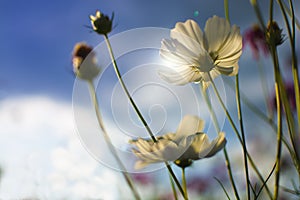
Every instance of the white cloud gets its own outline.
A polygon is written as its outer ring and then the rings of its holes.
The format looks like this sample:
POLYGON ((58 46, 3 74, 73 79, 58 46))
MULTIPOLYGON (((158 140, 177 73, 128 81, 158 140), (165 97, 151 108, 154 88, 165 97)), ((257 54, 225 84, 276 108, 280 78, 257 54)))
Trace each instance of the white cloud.
POLYGON ((44 199, 60 199, 65 198, 70 199, 96 198, 115 199, 117 186, 122 180, 117 172, 103 166, 91 157, 83 147, 75 132, 72 108, 71 104, 54 100, 46 97, 37 96, 25 97, 8 98, 0 101, 0 148, 1 152, 0 159, 0 165, 4 171, 3 177, 0 184, 0 199, 13 199, 33 197, 44 199))

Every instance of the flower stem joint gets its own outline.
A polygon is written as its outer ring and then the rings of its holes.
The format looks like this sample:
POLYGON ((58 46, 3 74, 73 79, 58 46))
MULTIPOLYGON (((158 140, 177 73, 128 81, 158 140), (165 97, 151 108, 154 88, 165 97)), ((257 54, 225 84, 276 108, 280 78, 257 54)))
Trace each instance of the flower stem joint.
POLYGON ((112 24, 114 16, 114 12, 111 17, 110 19, 107 15, 105 15, 97 10, 95 16, 91 15, 90 16, 91 23, 94 31, 99 34, 106 35, 111 32, 112 28, 112 24))
POLYGON ((267 24, 266 35, 266 40, 269 45, 274 46, 272 45, 277 46, 283 43, 284 41, 282 31, 283 30, 279 28, 278 24, 274 21, 269 21, 268 26, 267 24))
POLYGON ((178 159, 180 160, 175 160, 174 163, 178 166, 184 169, 184 168, 188 167, 193 163, 192 159, 188 159, 182 160, 178 159))

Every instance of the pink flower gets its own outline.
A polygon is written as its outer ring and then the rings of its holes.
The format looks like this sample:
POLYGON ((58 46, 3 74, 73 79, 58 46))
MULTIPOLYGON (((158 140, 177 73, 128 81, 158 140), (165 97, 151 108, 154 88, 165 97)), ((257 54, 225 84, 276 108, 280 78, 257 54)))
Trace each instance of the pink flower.
POLYGON ((252 51, 254 59, 258 60, 260 52, 262 52, 266 57, 269 53, 269 50, 266 42, 265 35, 263 31, 258 25, 255 25, 245 31, 243 38, 243 44, 244 44, 243 48, 248 44, 250 47, 252 51))

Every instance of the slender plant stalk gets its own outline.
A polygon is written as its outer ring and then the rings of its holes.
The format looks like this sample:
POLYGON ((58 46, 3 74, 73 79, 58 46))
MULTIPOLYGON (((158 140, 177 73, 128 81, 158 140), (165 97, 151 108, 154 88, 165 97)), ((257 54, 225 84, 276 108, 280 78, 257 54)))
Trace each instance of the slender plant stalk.
MULTIPOLYGON (((285 11, 284 6, 281 0, 278 0, 286 26, 288 33, 290 44, 292 55, 292 71, 294 82, 294 88, 295 92, 296 104, 298 119, 298 125, 300 124, 300 103, 299 80, 297 58, 296 54, 295 43, 295 16, 294 11, 293 4, 291 0, 289 0, 291 12, 291 17, 292 23, 291 21, 292 28, 290 27, 287 15, 285 11)), ((298 126, 299 129, 300 132, 300 126, 298 126)))
POLYGON ((255 193, 255 199, 257 199, 262 191, 265 185, 271 177, 274 171, 277 164, 276 162, 273 167, 266 180, 260 188, 257 193, 256 195, 255 193))
POLYGON ((133 182, 126 169, 118 155, 112 143, 110 138, 107 133, 106 129, 104 125, 100 111, 99 105, 94 86, 92 82, 93 81, 88 81, 89 89, 92 100, 97 118, 98 122, 103 134, 105 140, 111 153, 114 157, 118 164, 125 179, 133 194, 135 198, 135 199, 139 200, 141 199, 133 183, 133 182))
MULTIPOLYGON (((236 198, 238 200, 240 199, 236 185, 234 180, 232 171, 231 166, 230 160, 227 152, 226 145, 223 150, 224 155, 225 159, 225 162, 227 169, 230 181, 231 184, 236 198)), ((206 92, 200 85, 200 88, 202 95, 205 100, 207 106, 209 110, 211 118, 212 118, 213 122, 215 128, 217 133, 219 134, 220 130, 219 123, 218 123, 216 115, 212 107, 211 102, 206 92)), ((226 190, 225 191, 227 196, 228 196, 226 190)), ((223 189, 226 189, 224 187, 223 186, 223 189)))
MULTIPOLYGON (((282 13, 286 26, 289 37, 292 54, 292 70, 294 81, 295 96, 298 120, 297 119, 298 125, 298 129, 300 132, 300 125, 299 127, 300 119, 300 104, 299 83, 297 60, 295 46, 295 26, 294 17, 292 17, 292 31, 289 24, 287 15, 285 11, 284 12, 284 7, 282 1, 278 0, 278 3, 282 12, 282 13)), ((285 111, 290 135, 290 137, 295 153, 298 163, 300 163, 300 156, 298 150, 297 144, 295 143, 297 139, 294 122, 294 119, 290 108, 289 103, 283 81, 281 76, 279 72, 279 75, 278 80, 279 78, 280 93, 285 111)), ((292 2, 290 2, 291 12, 292 12, 292 16, 294 16, 294 11, 292 2)), ((298 173, 300 176, 300 170, 298 167, 298 173)), ((275 51, 276 55, 277 57, 277 51, 275 51)))
MULTIPOLYGON (((237 104, 238 116, 240 124, 242 138, 243 154, 244 164, 246 180, 247 199, 250 200, 250 190, 249 186, 250 186, 249 172, 248 168, 247 151, 246 142, 245 138, 243 122, 241 107, 239 89, 239 76, 237 73, 236 78, 236 100, 237 104)), ((228 0, 224 0, 224 7, 226 19, 230 24, 229 12, 229 9, 228 0)))
POLYGON ((248 165, 247 152, 246 140, 245 136, 243 120, 241 106, 240 92, 239 83, 239 74, 237 74, 236 77, 236 100, 237 104, 238 118, 240 123, 240 127, 243 144, 243 153, 244 163, 245 169, 246 183, 247 194, 248 200, 250 200, 250 187, 249 189, 251 182, 250 184, 249 173, 248 165))
POLYGON ((225 16, 226 20, 230 23, 230 19, 229 21, 230 18, 229 17, 229 7, 228 0, 224 0, 224 6, 225 16))
POLYGON ((263 19, 262 14, 260 10, 258 3, 257 5, 257 0, 251 0, 251 3, 254 9, 256 15, 258 19, 259 23, 265 33, 266 28, 265 23, 263 19))
POLYGON ((169 179, 170 181, 173 194, 175 200, 178 200, 177 194, 173 179, 171 175, 169 173, 168 176, 169 174, 169 179))
POLYGON ((295 24, 298 30, 300 30, 300 22, 299 21, 291 11, 285 3, 286 2, 282 2, 284 8, 286 13, 289 13, 287 14, 291 17, 289 18, 294 18, 295 24))
POLYGON ((276 46, 275 44, 270 44, 271 55, 272 55, 274 67, 274 73, 276 98, 277 116, 277 147, 276 160, 275 179, 274 194, 274 198, 272 199, 277 200, 278 198, 279 184, 280 174, 280 163, 281 159, 282 139, 282 121, 281 98, 283 87, 280 86, 281 77, 280 73, 278 57, 277 53, 276 46))
MULTIPOLYGON (((245 105, 249 107, 250 110, 259 117, 263 120, 268 124, 270 125, 276 135, 277 129, 277 128, 273 121, 269 118, 257 107, 249 101, 245 94, 241 93, 241 98, 245 105)), ((299 172, 300 164, 297 159, 293 150, 288 142, 288 141, 284 135, 283 133, 282 138, 282 140, 284 144, 288 150, 290 154, 295 166, 297 170, 299 172)), ((229 85, 232 90, 234 90, 234 83, 230 82, 228 81, 230 80, 225 79, 225 82, 229 85)))
POLYGON ((277 151, 276 160, 275 179, 274 196, 274 200, 277 200, 278 196, 279 185, 280 171, 281 150, 282 139, 282 125, 281 108, 281 104, 279 90, 279 86, 277 82, 275 84, 276 95, 277 107, 277 124, 278 128, 277 137, 277 151))
MULTIPOLYGON (((215 93, 227 117, 227 118, 229 121, 241 145, 243 146, 243 142, 238 130, 235 125, 232 118, 225 105, 219 93, 213 80, 209 73, 209 77, 213 87, 215 93)), ((259 171, 252 158, 248 152, 246 152, 248 158, 251 165, 261 181, 264 182, 264 179, 259 171)), ((268 194, 271 199, 272 199, 272 195, 267 185, 265 187, 268 194)))
POLYGON ((186 183, 185 168, 186 167, 182 167, 182 186, 184 191, 185 197, 185 199, 188 199, 187 184, 186 183))
POLYGON ((219 183, 223 190, 228 200, 230 200, 230 199, 229 195, 221 181, 215 177, 213 178, 219 183))
MULTIPOLYGON (((151 130, 149 126, 141 113, 138 108, 131 96, 123 80, 117 65, 112 49, 109 39, 107 35, 104 35, 104 36, 109 52, 113 65, 115 71, 118 79, 125 93, 134 109, 137 114, 139 118, 142 122, 147 131, 151 138, 154 142, 157 142, 157 140, 151 130)), ((165 162, 165 164, 168 170, 170 175, 171 175, 183 197, 185 197, 185 194, 179 182, 170 165, 168 162, 165 162)))

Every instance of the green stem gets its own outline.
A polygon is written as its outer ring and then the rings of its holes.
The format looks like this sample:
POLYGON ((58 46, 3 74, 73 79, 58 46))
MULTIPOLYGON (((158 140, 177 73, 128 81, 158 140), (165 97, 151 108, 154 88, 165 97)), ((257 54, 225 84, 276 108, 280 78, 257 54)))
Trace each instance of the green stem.
POLYGON ((225 161, 227 169, 229 176, 230 181, 234 191, 235 196, 237 200, 241 200, 240 199, 238 192, 233 176, 232 171, 231 164, 228 154, 226 146, 225 145, 223 152, 225 157, 225 161))
POLYGON ((182 169, 182 184, 185 195, 185 199, 188 199, 188 195, 187 188, 186 180, 185 171, 185 167, 180 168, 182 169))
MULTIPOLYGON (((112 62, 115 72, 120 83, 126 95, 134 109, 137 114, 139 118, 142 122, 147 131, 151 138, 154 142, 157 142, 157 140, 151 130, 149 126, 141 113, 138 108, 131 96, 123 80, 116 62, 112 49, 109 39, 107 35, 104 35, 104 36, 109 52, 112 62)), ((165 162, 165 164, 169 172, 176 184, 183 197, 185 196, 184 192, 177 178, 168 162, 165 162)))
POLYGON ((246 141, 245 137, 243 121, 241 106, 240 94, 239 83, 239 74, 237 74, 236 77, 236 99, 237 105, 238 117, 240 124, 241 133, 243 142, 243 154, 245 170, 246 181, 247 185, 246 183, 247 194, 248 200, 250 200, 250 186, 249 171, 248 167, 247 150, 246 141))
MULTIPOLYGON (((283 4, 281 0, 277 0, 278 3, 282 12, 282 13, 286 26, 289 37, 292 54, 292 70, 294 82, 295 95, 297 112, 298 119, 297 117, 298 126, 299 132, 300 130, 300 106, 299 81, 298 73, 297 60, 295 46, 295 33, 294 12, 293 5, 290 1, 291 10, 292 14, 292 31, 291 29, 286 12, 285 12, 283 4)), ((295 142, 297 139, 293 115, 291 111, 291 109, 289 105, 289 102, 282 78, 280 73, 278 73, 279 84, 280 90, 279 90, 281 98, 282 98, 284 108, 286 115, 286 120, 287 120, 290 137, 298 163, 300 163, 300 156, 297 148, 297 144, 295 142)), ((275 50, 275 56, 278 58, 276 48, 275 50)), ((298 167, 298 173, 300 176, 300 170, 298 167)), ((278 67, 279 69, 279 65, 278 63, 278 67)))
MULTIPOLYGON (((218 91, 214 82, 209 73, 210 82, 212 83, 213 89, 227 117, 227 118, 229 121, 241 145, 243 146, 243 142, 238 130, 237 129, 234 123, 232 118, 229 113, 218 91)), ((251 165, 259 177, 263 184, 264 180, 264 179, 259 171, 252 158, 249 154, 250 153, 246 152, 248 158, 251 165)), ((271 199, 272 197, 272 195, 267 185, 265 187, 268 194, 271 199)))
MULTIPOLYGON (((248 106, 251 111, 263 120, 268 124, 269 124, 272 129, 276 135, 277 129, 277 128, 273 121, 269 118, 256 106, 249 101, 245 94, 241 93, 241 98, 245 105, 248 106)), ((300 164, 297 159, 293 150, 290 146, 287 139, 283 133, 282 138, 282 140, 284 144, 288 150, 290 154, 295 166, 297 170, 298 172, 300 168, 300 164)), ((234 90, 234 85, 232 82, 228 82, 231 80, 225 79, 225 82, 229 85, 232 90, 234 90)))
POLYGON ((175 200, 178 200, 176 189, 174 183, 174 182, 171 175, 169 173, 168 176, 169 174, 169 179, 170 181, 173 194, 175 200))
POLYGON ((119 157, 112 143, 110 138, 107 133, 106 129, 104 125, 100 111, 100 110, 97 97, 95 91, 94 85, 93 85, 92 81, 88 81, 89 89, 90 93, 93 103, 94 107, 98 122, 103 134, 105 140, 111 153, 114 157, 118 164, 121 169, 122 174, 124 177, 133 194, 135 198, 135 199, 139 200, 141 199, 135 187, 134 186, 133 182, 120 158, 119 157))
MULTIPOLYGON (((295 24, 298 30, 300 30, 300 22, 299 21, 291 11, 285 3, 286 2, 282 2, 283 6, 285 10, 285 12, 287 12, 290 17, 290 18, 294 18, 295 24)), ((291 2, 290 3, 291 5, 291 2)))
MULTIPOLYGON (((238 200, 240 199, 236 185, 234 180, 232 171, 231 166, 230 160, 227 152, 226 145, 223 150, 224 155, 225 159, 225 163, 227 168, 227 171, 229 176, 230 182, 232 186, 236 199, 238 200)), ((209 110, 211 118, 212 118, 213 122, 215 128, 217 133, 221 132, 220 131, 219 123, 218 123, 216 115, 212 107, 211 102, 206 92, 200 85, 200 88, 202 95, 205 100, 207 106, 209 110)))
MULTIPOLYGON (((284 6, 281 0, 278 0, 286 26, 289 38, 292 55, 292 71, 294 82, 294 86, 295 94, 296 104, 298 119, 298 125, 300 124, 300 98, 299 85, 298 68, 296 52, 295 45, 295 16, 294 12, 293 5, 292 1, 290 0, 291 16, 292 20, 291 25, 292 23, 292 28, 290 27, 287 15, 285 11, 284 6)), ((298 127, 300 132, 300 125, 299 127, 298 127)))
POLYGON ((143 116, 139 110, 139 109, 134 101, 131 96, 123 80, 116 62, 112 49, 109 39, 107 35, 104 35, 105 39, 109 52, 112 62, 115 72, 120 83, 126 95, 134 109, 150 136, 153 141, 156 142, 157 140, 151 130, 149 126, 143 116))
POLYGON ((275 176, 274 195, 274 200, 277 200, 278 198, 279 185, 280 173, 281 150, 282 146, 282 118, 281 101, 282 87, 280 86, 281 78, 279 66, 278 55, 277 56, 276 44, 270 44, 269 46, 271 53, 273 61, 274 69, 275 89, 276 95, 277 118, 277 144, 276 163, 275 176))
POLYGON ((282 139, 282 125, 281 110, 281 106, 279 91, 279 86, 277 82, 275 84, 276 95, 277 107, 277 123, 278 127, 277 138, 277 149, 276 160, 275 179, 274 196, 274 200, 277 200, 278 196, 279 185, 280 171, 281 150, 282 139))
POLYGON ((229 13, 229 9, 228 0, 224 0, 224 8, 226 20, 230 23, 229 13))
POLYGON ((265 32, 266 28, 265 23, 262 16, 260 9, 257 3, 257 0, 253 0, 252 3, 252 7, 253 5, 254 10, 259 22, 261 27, 262 27, 263 31, 265 32))

